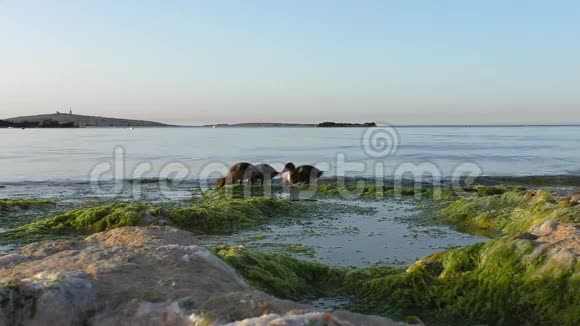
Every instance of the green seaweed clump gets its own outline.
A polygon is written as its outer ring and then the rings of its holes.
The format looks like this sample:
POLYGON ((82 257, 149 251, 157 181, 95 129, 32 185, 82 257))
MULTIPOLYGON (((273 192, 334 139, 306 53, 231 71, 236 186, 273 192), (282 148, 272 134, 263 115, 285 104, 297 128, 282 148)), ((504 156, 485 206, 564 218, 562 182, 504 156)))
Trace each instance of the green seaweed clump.
POLYGON ((15 209, 26 210, 35 207, 47 206, 57 204, 53 201, 49 200, 36 199, 16 198, 0 198, 0 211, 9 211, 15 209))
POLYGON ((359 185, 352 183, 342 185, 341 184, 320 184, 317 189, 317 194, 324 196, 329 196, 336 197, 336 196, 370 199, 374 198, 377 199, 399 197, 407 197, 412 196, 430 198, 434 198, 440 200, 444 200, 455 199, 457 196, 454 190, 450 187, 441 187, 439 188, 431 186, 413 187, 407 186, 403 187, 383 186, 368 184, 359 185))
POLYGON ((160 218, 165 217, 177 227, 200 234, 226 234, 238 229, 256 226, 263 224, 278 216, 288 216, 305 211, 298 209, 304 205, 279 199, 263 197, 255 197, 246 199, 228 199, 224 198, 206 199, 195 205, 175 208, 171 210, 145 204, 125 203, 117 203, 79 209, 70 210, 20 226, 0 234, 0 243, 13 244, 21 244, 50 239, 65 238, 96 233, 120 227, 150 224, 160 218))
POLYGON ((433 255, 425 258, 406 269, 398 269, 386 267, 374 267, 351 272, 346 279, 344 289, 359 299, 358 311, 402 315, 417 314, 425 320, 436 323, 467 325, 478 324, 509 325, 523 324, 540 325, 548 324, 561 325, 580 325, 580 266, 569 260, 538 255, 531 240, 515 239, 507 236, 484 244, 482 243, 433 255))
POLYGON ((580 210, 570 207, 564 207, 558 204, 550 192, 542 190, 534 191, 511 191, 501 194, 463 198, 456 200, 440 211, 439 216, 440 220, 457 225, 474 227, 492 230, 508 234, 515 234, 527 231, 532 227, 538 225, 547 220, 576 223, 580 221, 580 210))
POLYGON ((230 199, 240 199, 252 197, 270 197, 274 194, 283 192, 283 188, 280 184, 260 185, 246 185, 248 184, 241 185, 237 184, 235 185, 228 186, 221 188, 217 188, 209 190, 204 192, 201 198, 202 200, 230 199))
POLYGON ((212 248, 216 255, 222 259, 240 273, 252 286, 283 299, 300 300, 307 298, 327 295, 337 290, 342 283, 346 270, 326 266, 318 263, 299 260, 283 254, 268 253, 243 247, 233 247, 222 245, 212 248))
POLYGON ((356 312, 386 315, 402 320, 411 314, 431 324, 460 325, 486 324, 493 325, 578 325, 580 321, 580 266, 569 252, 562 250, 558 252, 540 253, 534 241, 511 236, 505 236, 486 243, 480 243, 466 247, 433 254, 406 268, 379 266, 349 271, 343 268, 325 266, 314 262, 303 261, 281 254, 268 253, 255 249, 222 245, 214 247, 214 252, 235 269, 253 286, 281 298, 296 300, 331 296, 352 297, 352 303, 346 308, 356 312))
POLYGON ((11 229, 30 222, 43 215, 56 210, 57 209, 56 202, 48 200, 38 199, 14 198, 2 198, 0 201, 0 225, 5 229, 11 229))
POLYGON ((479 196, 483 196, 500 195, 510 191, 520 191, 527 190, 527 188, 520 186, 503 185, 499 186, 489 186, 476 185, 472 186, 464 187, 461 189, 466 192, 476 193, 479 196))
POLYGON ((289 201, 267 197, 256 197, 241 199, 229 199, 220 197, 202 200, 200 204, 176 209, 171 212, 170 218, 177 227, 197 233, 208 234, 227 234, 239 229, 253 227, 263 224, 276 217, 292 215, 299 212, 300 203, 293 203, 289 201))
POLYGON ((160 209, 149 205, 133 204, 109 204, 107 205, 82 209, 75 209, 60 213, 48 218, 38 220, 28 224, 21 226, 0 234, 0 243, 6 242, 13 243, 26 243, 48 239, 59 238, 59 236, 71 236, 83 234, 90 234, 124 226, 142 225, 146 215, 159 216, 161 213, 160 209))
POLYGON ((289 253, 306 255, 309 256, 314 256, 315 252, 313 248, 299 244, 286 244, 282 246, 284 250, 289 253))

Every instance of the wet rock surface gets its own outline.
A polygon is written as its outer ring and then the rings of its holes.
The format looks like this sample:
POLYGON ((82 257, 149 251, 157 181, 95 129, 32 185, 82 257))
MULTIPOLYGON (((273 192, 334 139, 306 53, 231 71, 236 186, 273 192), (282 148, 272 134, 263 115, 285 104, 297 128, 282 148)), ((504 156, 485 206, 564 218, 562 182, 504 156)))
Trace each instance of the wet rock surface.
POLYGON ((281 300, 251 288, 233 269, 198 243, 191 233, 168 227, 124 227, 105 232, 94 234, 81 241, 59 240, 36 243, 23 247, 17 256, 0 259, 0 298, 2 302, 0 313, 0 325, 207 325, 221 325, 231 323, 235 325, 309 325, 398 325, 389 319, 342 312, 335 312, 331 314, 317 313, 310 307, 290 301, 281 300))
POLYGON ((561 223, 550 220, 548 220, 540 226, 533 229, 531 233, 538 237, 536 240, 537 243, 547 249, 556 250, 564 250, 569 252, 576 256, 580 256, 580 224, 565 223, 561 223))

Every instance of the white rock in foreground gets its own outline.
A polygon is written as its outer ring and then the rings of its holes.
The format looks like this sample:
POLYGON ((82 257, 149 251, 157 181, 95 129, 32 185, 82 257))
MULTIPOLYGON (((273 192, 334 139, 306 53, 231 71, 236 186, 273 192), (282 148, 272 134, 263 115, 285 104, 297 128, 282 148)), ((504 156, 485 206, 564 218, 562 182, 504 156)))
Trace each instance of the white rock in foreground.
POLYGON ((275 298, 262 292, 250 288, 236 272, 198 243, 191 233, 171 228, 126 227, 93 235, 82 241, 47 241, 29 245, 21 249, 19 259, 7 259, 6 264, 0 267, 0 301, 4 303, 0 308, 0 325, 240 325, 378 325, 401 325, 388 319, 345 312, 320 313, 307 306, 275 298))

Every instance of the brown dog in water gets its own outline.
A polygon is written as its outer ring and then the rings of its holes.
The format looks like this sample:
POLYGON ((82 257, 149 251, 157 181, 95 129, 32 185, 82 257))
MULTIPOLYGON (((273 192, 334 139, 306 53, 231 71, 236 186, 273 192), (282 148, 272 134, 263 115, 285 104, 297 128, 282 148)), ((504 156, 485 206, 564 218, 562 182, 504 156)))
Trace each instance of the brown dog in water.
POLYGON ((256 167, 249 163, 245 162, 235 164, 231 167, 227 176, 216 180, 216 187, 221 188, 227 185, 238 183, 242 184, 244 180, 248 180, 250 184, 256 183, 258 179, 262 179, 264 178, 260 172, 256 167))
POLYGON ((297 167, 292 163, 290 162, 285 165, 285 166, 281 174, 288 173, 286 180, 289 184, 303 183, 308 184, 313 180, 319 178, 324 172, 311 165, 304 165, 297 167))

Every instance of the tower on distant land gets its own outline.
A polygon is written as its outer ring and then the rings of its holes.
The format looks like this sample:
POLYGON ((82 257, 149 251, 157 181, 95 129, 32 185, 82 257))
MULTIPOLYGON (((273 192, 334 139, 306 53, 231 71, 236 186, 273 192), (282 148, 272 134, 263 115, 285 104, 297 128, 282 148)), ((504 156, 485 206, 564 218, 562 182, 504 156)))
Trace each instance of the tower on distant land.
POLYGON ((69 114, 72 115, 72 110, 71 111, 70 109, 69 114))

